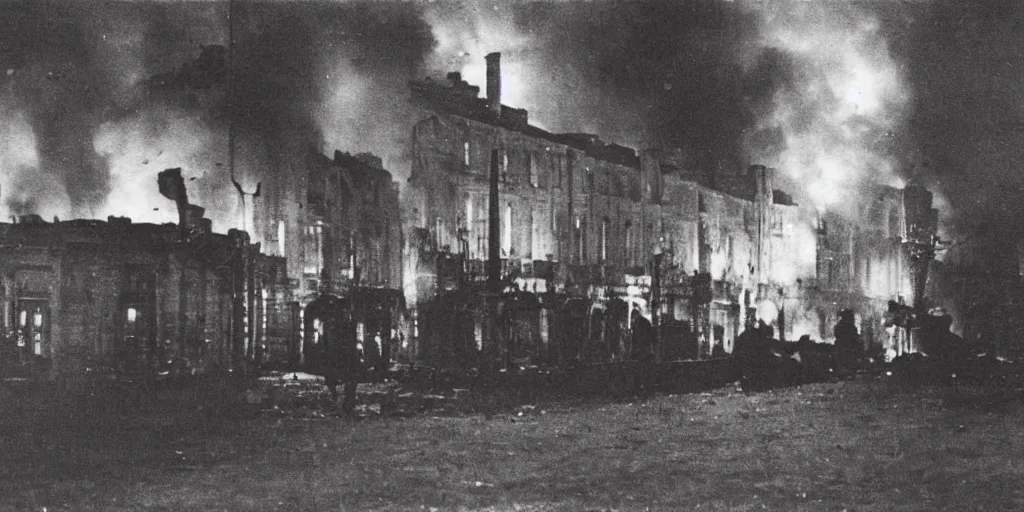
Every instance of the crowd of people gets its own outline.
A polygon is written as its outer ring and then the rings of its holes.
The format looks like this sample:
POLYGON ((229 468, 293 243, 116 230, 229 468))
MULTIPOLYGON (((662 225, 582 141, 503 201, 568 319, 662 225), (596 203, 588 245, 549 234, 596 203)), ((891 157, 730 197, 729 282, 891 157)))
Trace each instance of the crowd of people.
POLYGON ((852 309, 839 312, 839 320, 832 330, 836 343, 832 346, 813 342, 809 336, 804 335, 795 343, 786 343, 776 338, 773 327, 760 320, 749 319, 744 330, 735 341, 732 354, 740 376, 741 387, 746 391, 759 391, 782 385, 789 385, 801 382, 820 379, 827 374, 845 375, 854 372, 863 365, 866 356, 852 309))

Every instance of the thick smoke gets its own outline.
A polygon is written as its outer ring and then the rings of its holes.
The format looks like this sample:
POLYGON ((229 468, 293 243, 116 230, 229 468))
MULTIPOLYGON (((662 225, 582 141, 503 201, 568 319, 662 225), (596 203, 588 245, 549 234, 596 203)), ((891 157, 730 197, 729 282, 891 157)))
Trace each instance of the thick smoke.
POLYGON ((434 69, 461 71, 468 82, 483 86, 485 75, 484 55, 492 51, 502 51, 503 103, 529 110, 531 122, 555 132, 585 132, 598 134, 606 141, 640 148, 656 146, 685 148, 696 166, 734 168, 740 165, 739 141, 744 126, 749 123, 740 98, 741 68, 736 64, 741 38, 736 35, 753 29, 753 16, 727 8, 725 3, 687 1, 675 3, 653 2, 570 2, 497 4, 484 2, 448 5, 427 11, 437 42, 431 64, 434 69))
POLYGON ((163 168, 183 166, 193 201, 206 207, 218 230, 240 225, 239 200, 229 176, 228 131, 235 133, 235 178, 250 192, 257 182, 288 181, 310 150, 373 151, 401 178, 407 173, 410 108, 406 101, 408 80, 423 73, 421 67, 434 42, 418 10, 407 5, 302 4, 237 2, 234 10, 233 95, 228 94, 228 9, 226 3, 135 3, 87 4, 8 4, 3 7, 0 52, 3 66, 0 129, 4 146, 0 184, 7 212, 84 217, 127 215, 138 221, 176 221, 173 205, 157 193, 154 177, 163 168))
POLYGON ((88 214, 89 210, 102 202, 108 191, 105 163, 91 148, 92 130, 99 124, 102 108, 111 102, 110 92, 116 89, 116 79, 96 63, 102 61, 103 39, 90 37, 87 26, 94 24, 84 11, 47 16, 41 8, 27 4, 5 6, 1 15, 0 40, 3 88, 2 108, 6 144, 10 147, 26 143, 35 147, 34 154, 30 155, 25 147, 15 148, 21 157, 8 156, 4 176, 5 205, 11 214, 32 213, 41 206, 49 213, 54 213, 54 206, 61 202, 58 213, 88 214))
POLYGON ((428 13, 438 43, 432 64, 461 71, 471 83, 484 84, 484 53, 503 51, 503 98, 506 103, 529 109, 532 120, 554 131, 584 131, 600 134, 607 140, 640 148, 655 146, 683 149, 691 169, 729 174, 753 162, 777 167, 796 184, 799 198, 818 206, 842 210, 851 204, 837 204, 865 183, 898 184, 907 147, 900 134, 911 103, 911 89, 898 58, 889 48, 889 34, 879 17, 900 21, 904 15, 891 9, 882 14, 883 4, 850 4, 839 2, 734 3, 693 1, 676 3, 533 3, 499 7, 487 3, 452 5, 428 13))
POLYGON ((1024 181, 1011 172, 1020 161, 1020 101, 1013 89, 1024 66, 1014 48, 1022 8, 1010 5, 1002 11, 942 2, 723 2, 694 0, 681 2, 385 3, 235 2, 234 103, 227 101, 227 2, 168 3, 8 3, 0 7, 0 136, 0 185, 6 212, 90 216, 125 213, 139 220, 174 221, 173 205, 156 194, 155 174, 166 167, 183 167, 197 201, 208 208, 219 230, 238 225, 238 199, 228 176, 228 125, 235 126, 237 179, 247 188, 298 172, 308 149, 376 152, 400 181, 408 175, 409 132, 416 115, 408 102, 407 80, 457 69, 475 85, 484 86, 484 54, 503 52, 503 102, 530 110, 531 121, 555 132, 594 132, 607 141, 633 146, 682 148, 693 169, 732 172, 754 162, 777 166, 806 192, 804 200, 832 208, 838 191, 870 181, 918 180, 941 188, 964 218, 984 197, 975 192, 996 181, 1005 204, 1024 181), (916 169, 906 173, 905 160, 916 162, 916 169))
POLYGON ((747 103, 756 121, 744 138, 747 154, 779 169, 802 186, 798 192, 818 207, 845 211, 854 206, 857 191, 867 184, 899 185, 903 182, 901 175, 908 148, 901 138, 911 99, 911 87, 897 57, 891 50, 878 14, 870 5, 834 2, 793 2, 782 12, 763 7, 756 10, 759 32, 746 53, 744 61, 748 87, 747 103))

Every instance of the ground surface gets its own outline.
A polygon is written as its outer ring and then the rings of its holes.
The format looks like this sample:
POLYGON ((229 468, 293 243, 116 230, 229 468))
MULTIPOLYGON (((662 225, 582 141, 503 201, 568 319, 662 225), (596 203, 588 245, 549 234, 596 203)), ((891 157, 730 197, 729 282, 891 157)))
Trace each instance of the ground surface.
POLYGON ((1024 438, 1018 434, 1024 412, 1021 390, 904 386, 880 376, 843 382, 816 384, 748 396, 730 389, 687 395, 661 395, 645 401, 547 401, 532 407, 505 407, 468 415, 438 399, 431 410, 410 415, 368 415, 359 421, 337 417, 332 408, 294 393, 252 405, 260 397, 229 384, 214 384, 142 397, 99 398, 7 385, 0 390, 0 510, 217 510, 924 510, 1024 510, 1024 438))

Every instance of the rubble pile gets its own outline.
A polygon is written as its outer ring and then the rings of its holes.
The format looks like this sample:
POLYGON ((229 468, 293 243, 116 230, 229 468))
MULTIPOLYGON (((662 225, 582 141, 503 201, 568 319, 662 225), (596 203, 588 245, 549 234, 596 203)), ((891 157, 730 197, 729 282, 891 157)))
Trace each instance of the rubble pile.
MULTIPOLYGON (((323 377, 299 372, 273 372, 260 378, 258 385, 247 391, 247 401, 259 409, 260 413, 269 416, 298 419, 314 419, 344 416, 340 401, 332 399, 323 377)), ((358 419, 378 416, 405 417, 430 411, 454 413, 456 409, 455 405, 464 389, 451 389, 444 393, 425 392, 405 389, 397 380, 388 379, 381 382, 362 383, 358 385, 354 414, 358 419)))

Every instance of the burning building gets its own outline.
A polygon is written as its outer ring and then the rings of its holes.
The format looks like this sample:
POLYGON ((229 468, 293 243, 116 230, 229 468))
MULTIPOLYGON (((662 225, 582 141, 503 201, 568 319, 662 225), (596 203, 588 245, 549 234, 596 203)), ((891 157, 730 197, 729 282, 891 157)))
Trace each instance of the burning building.
POLYGON ((398 290, 401 284, 402 237, 400 219, 398 184, 393 181, 391 173, 383 169, 380 158, 368 153, 353 155, 336 151, 333 160, 318 153, 311 153, 307 161, 309 173, 301 252, 294 255, 301 264, 304 283, 301 295, 306 296, 310 292, 341 293, 352 287, 388 288, 398 290))
POLYGON ((295 343, 294 311, 289 311, 290 293, 284 259, 261 254, 259 245, 250 243, 247 233, 232 229, 227 235, 212 233, 200 207, 192 207, 188 225, 132 223, 128 218, 110 217, 107 221, 81 220, 46 222, 34 215, 22 216, 17 222, 0 224, 3 325, 3 372, 56 376, 78 375, 89 365, 112 365, 121 370, 145 368, 161 357, 185 362, 191 372, 237 371, 263 347, 286 347, 295 343))
MULTIPOLYGON (((398 185, 390 172, 384 169, 380 158, 370 153, 352 154, 336 150, 332 158, 315 151, 309 151, 294 174, 280 173, 270 176, 262 189, 262 196, 251 205, 255 237, 266 241, 272 252, 287 261, 291 291, 300 315, 310 303, 323 296, 362 297, 354 302, 366 306, 358 322, 360 339, 368 333, 379 332, 386 336, 392 331, 401 329, 403 305, 401 298, 403 239, 398 185)), ((301 362, 308 344, 318 342, 316 334, 304 329, 300 334, 301 340, 290 355, 291 362, 301 362)))
POLYGON ((312 151, 305 163, 308 172, 297 181, 304 194, 290 215, 276 194, 252 194, 251 212, 255 229, 278 255, 263 254, 263 244, 251 241, 247 232, 233 229, 226 235, 213 233, 203 208, 189 203, 180 169, 161 172, 160 193, 178 203, 179 224, 132 223, 128 218, 44 222, 39 216, 23 216, 18 222, 0 225, 5 340, 3 361, 9 371, 40 369, 58 376, 108 362, 122 367, 152 362, 155 353, 172 354, 198 372, 240 370, 247 363, 259 360, 299 363, 303 349, 302 308, 324 294, 360 296, 367 305, 363 321, 366 333, 400 328, 390 315, 403 309, 400 296, 402 243, 397 185, 373 155, 336 152, 333 159, 312 151))
POLYGON ((747 318, 756 317, 774 326, 781 339, 794 339, 803 335, 828 340, 839 309, 855 309, 866 343, 879 347, 901 343, 882 327, 888 303, 919 297, 922 273, 911 247, 934 225, 929 192, 916 186, 902 190, 881 186, 853 215, 832 213, 797 204, 775 184, 776 170, 755 165, 736 173, 697 172, 682 152, 650 150, 639 153, 586 134, 554 134, 529 124, 527 111, 501 105, 500 54, 488 55, 486 96, 451 72, 445 81, 425 80, 411 83, 413 98, 428 114, 414 126, 407 221, 411 226, 407 297, 418 305, 419 353, 429 359, 490 357, 500 353, 509 361, 625 360, 630 354, 628 331, 636 308, 655 322, 659 340, 658 356, 669 358, 700 358, 728 352, 747 318), (500 273, 507 306, 498 321, 479 299, 487 260, 500 259, 500 273), (491 321, 504 322, 496 331, 491 321))

